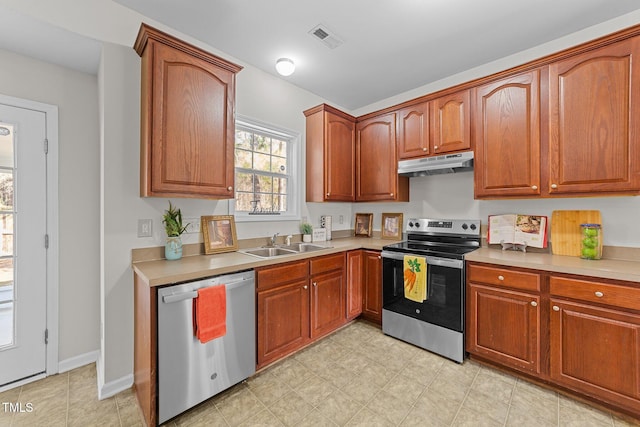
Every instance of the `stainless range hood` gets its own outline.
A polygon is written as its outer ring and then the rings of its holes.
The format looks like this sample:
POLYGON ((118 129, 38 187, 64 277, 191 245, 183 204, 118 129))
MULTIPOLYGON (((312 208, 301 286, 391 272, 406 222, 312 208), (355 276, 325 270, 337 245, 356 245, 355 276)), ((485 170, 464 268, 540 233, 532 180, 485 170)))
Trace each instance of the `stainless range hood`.
POLYGON ((398 162, 398 175, 413 177, 416 176, 424 176, 449 173, 464 172, 473 170, 473 151, 456 153, 438 156, 428 157, 416 159, 404 160, 398 162))

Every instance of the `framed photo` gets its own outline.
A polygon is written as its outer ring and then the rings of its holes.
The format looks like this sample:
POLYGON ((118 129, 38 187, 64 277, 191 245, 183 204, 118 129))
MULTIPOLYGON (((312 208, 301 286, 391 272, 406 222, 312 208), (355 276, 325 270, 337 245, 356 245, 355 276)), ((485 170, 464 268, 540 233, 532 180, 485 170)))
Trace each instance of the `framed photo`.
POLYGON ((386 239, 400 240, 402 236, 403 217, 403 213, 382 213, 381 238, 386 239))
POLYGON ((370 237, 372 230, 372 225, 373 213, 356 213, 355 220, 355 236, 365 236, 370 237))
POLYGON ((201 228, 203 233, 205 250, 205 254, 210 254, 234 251, 238 249, 234 216, 230 215, 223 215, 219 216, 201 216, 201 228))

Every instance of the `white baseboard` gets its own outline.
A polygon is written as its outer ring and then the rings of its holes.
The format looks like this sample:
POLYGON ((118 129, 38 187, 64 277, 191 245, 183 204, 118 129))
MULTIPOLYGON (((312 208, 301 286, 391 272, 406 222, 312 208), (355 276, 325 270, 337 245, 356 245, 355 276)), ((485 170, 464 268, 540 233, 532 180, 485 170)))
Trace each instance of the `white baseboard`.
POLYGON ((100 351, 96 350, 76 356, 60 361, 58 365, 58 373, 62 373, 93 363, 97 362, 100 351))
POLYGON ((103 363, 99 354, 97 361, 96 361, 98 385, 98 399, 101 400, 108 398, 131 387, 134 379, 133 374, 130 374, 115 380, 108 383, 104 383, 104 376, 103 363))

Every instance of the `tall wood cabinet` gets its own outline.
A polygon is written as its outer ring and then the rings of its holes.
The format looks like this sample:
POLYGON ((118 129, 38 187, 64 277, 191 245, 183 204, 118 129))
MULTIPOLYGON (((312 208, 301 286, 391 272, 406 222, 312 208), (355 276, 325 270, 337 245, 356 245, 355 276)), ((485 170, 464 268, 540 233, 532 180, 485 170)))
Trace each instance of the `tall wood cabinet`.
POLYGON ((143 24, 140 29, 134 48, 141 57, 141 143, 140 196, 212 198, 234 198, 235 76, 241 67, 179 40, 167 34, 143 24))
POLYGON ((408 201, 409 197, 408 177, 399 177, 397 171, 396 132, 396 113, 390 113, 370 118, 357 122, 356 127, 356 201, 408 201))
POLYGON ((326 104, 304 111, 306 118, 306 202, 341 201, 351 202, 355 200, 355 118, 326 104))
POLYGON ((475 156, 475 198, 496 197, 529 196, 540 195, 540 69, 528 72, 496 81, 473 89, 474 106, 475 156))
POLYGON ((635 191, 640 190, 640 135, 636 121, 640 111, 640 36, 629 39, 552 63, 549 67, 549 137, 548 160, 548 193, 554 195, 577 193, 597 193, 635 191))

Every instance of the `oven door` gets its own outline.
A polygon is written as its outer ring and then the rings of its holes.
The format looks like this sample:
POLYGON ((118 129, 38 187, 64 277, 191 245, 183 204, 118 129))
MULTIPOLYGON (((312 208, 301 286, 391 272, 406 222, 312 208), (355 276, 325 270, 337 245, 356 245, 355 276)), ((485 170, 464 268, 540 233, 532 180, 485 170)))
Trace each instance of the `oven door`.
POLYGON ((464 260, 387 251, 382 251, 383 267, 383 308, 396 313, 404 315, 459 332, 463 331, 464 320, 463 316, 464 298, 464 260), (404 298, 404 275, 403 268, 405 255, 426 258, 427 268, 427 299, 420 303, 404 298))

